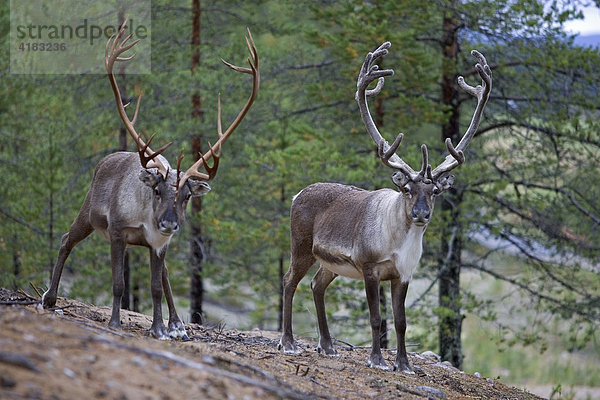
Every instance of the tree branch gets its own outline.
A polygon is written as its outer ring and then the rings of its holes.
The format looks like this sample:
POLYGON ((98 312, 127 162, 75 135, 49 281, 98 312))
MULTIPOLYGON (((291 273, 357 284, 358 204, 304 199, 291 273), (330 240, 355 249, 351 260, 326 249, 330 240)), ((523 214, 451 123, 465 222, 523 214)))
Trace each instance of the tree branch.
POLYGON ((574 307, 557 299, 544 294, 514 279, 503 276, 498 273, 479 265, 467 263, 468 264, 463 264, 463 267, 477 270, 490 275, 495 278, 509 283, 521 289, 538 298, 557 305, 573 313, 592 320, 600 320, 600 316, 597 314, 583 311, 584 307, 574 307))

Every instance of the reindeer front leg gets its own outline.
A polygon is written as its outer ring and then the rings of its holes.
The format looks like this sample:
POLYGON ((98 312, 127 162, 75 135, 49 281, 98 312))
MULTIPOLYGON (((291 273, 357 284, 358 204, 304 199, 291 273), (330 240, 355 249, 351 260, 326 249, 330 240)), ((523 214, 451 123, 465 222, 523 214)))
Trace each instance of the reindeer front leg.
POLYGON ((161 340, 168 340, 169 336, 168 332, 164 324, 162 314, 162 308, 163 278, 164 260, 166 252, 162 250, 159 255, 151 247, 150 252, 151 287, 151 293, 153 304, 153 321, 150 329, 150 333, 157 338, 161 340))
POLYGON ((409 283, 407 282, 403 282, 399 279, 391 280, 391 286, 392 304, 397 341, 397 353, 394 365, 394 370, 398 370, 409 373, 413 373, 412 369, 408 360, 405 345, 406 320, 405 309, 405 300, 409 283))
POLYGON ((162 275, 162 285, 165 295, 168 307, 169 313, 168 333, 171 338, 180 338, 183 340, 190 340, 186 332, 185 327, 178 315, 175 307, 172 293, 169 278, 167 266, 163 262, 162 275))
POLYGON ((116 233, 111 233, 111 265, 113 285, 113 300, 111 318, 108 325, 112 328, 121 329, 120 314, 121 303, 125 285, 124 278, 124 270, 123 268, 125 248, 126 248, 125 241, 116 233))
POLYGON ((370 313, 370 321, 372 332, 372 351, 367 366, 388 370, 389 369, 381 353, 380 344, 381 314, 380 316, 379 305, 379 277, 375 275, 371 269, 365 266, 364 271, 365 290, 370 313))

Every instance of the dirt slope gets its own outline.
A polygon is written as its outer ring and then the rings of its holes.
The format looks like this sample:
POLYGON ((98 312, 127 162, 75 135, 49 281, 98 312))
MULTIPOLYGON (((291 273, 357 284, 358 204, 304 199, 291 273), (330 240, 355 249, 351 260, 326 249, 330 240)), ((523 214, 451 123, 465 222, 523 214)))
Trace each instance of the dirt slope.
MULTIPOLYGON (((369 348, 340 349, 340 356, 334 358, 322 356, 315 351, 315 342, 310 339, 298 338, 305 350, 299 355, 286 355, 277 351, 278 334, 274 332, 209 329, 195 324, 186 324, 191 341, 159 341, 147 335, 152 317, 127 311, 122 312, 123 331, 113 331, 106 326, 111 313, 109 307, 98 307, 59 297, 56 311, 42 310, 25 296, 0 289, 0 399, 228 399, 392 399, 539 399, 539 397, 491 380, 470 375, 438 362, 435 358, 414 353, 408 355, 417 373, 413 375, 365 367, 369 348)), ((383 354, 391 365, 394 355, 390 350, 383 354)))

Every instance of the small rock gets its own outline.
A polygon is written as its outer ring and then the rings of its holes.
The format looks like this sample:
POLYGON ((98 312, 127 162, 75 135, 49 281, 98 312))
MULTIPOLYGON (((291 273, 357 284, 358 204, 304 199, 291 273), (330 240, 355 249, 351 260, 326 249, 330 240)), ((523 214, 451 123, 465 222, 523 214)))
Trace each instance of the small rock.
POLYGON ((431 351, 426 351, 420 354, 424 357, 428 357, 436 359, 439 362, 441 359, 441 357, 435 353, 431 351))
POLYGON ((441 366, 445 368, 457 370, 457 368, 449 361, 444 361, 440 363, 441 366))
POLYGON ((416 386, 415 388, 419 391, 420 391, 426 394, 430 398, 432 397, 438 399, 445 399, 447 398, 444 392, 438 389, 426 386, 416 386))
POLYGON ((206 355, 202 357, 201 361, 206 364, 213 365, 217 364, 216 363, 215 359, 211 356, 210 355, 206 355))
POLYGON ((142 367, 146 365, 146 361, 141 357, 137 356, 134 356, 131 360, 134 365, 138 367, 142 367))
POLYGON ((479 372, 475 372, 473 375, 478 378, 481 378, 482 376, 479 372))
POLYGON ((75 372, 68 368, 64 368, 63 372, 64 372, 65 375, 73 379, 77 377, 76 376, 75 372))
POLYGON ((36 341, 36 339, 34 335, 27 333, 23 335, 23 339, 29 342, 35 343, 36 341))

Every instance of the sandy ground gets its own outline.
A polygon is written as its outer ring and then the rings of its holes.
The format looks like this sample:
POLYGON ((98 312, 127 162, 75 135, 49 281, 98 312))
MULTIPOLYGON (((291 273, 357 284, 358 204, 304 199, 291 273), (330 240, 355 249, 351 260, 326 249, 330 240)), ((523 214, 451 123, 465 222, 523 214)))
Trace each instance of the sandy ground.
MULTIPOLYGON (((296 338, 304 351, 298 355, 286 355, 277 350, 279 334, 275 332, 226 330, 191 324, 186 325, 190 341, 160 341, 148 336, 151 316, 125 311, 121 314, 123 330, 117 331, 107 328, 111 309, 85 304, 75 300, 59 298, 56 310, 42 310, 32 298, 0 288, 0 399, 9 399, 308 399, 540 399, 534 395, 490 379, 465 373, 438 361, 435 357, 414 353, 408 354, 416 374, 380 370, 367 367, 369 348, 339 347, 339 357, 326 357, 315 352, 316 344, 312 339, 296 338)), ((384 349, 384 354, 390 366, 394 358, 394 351, 384 349)))

